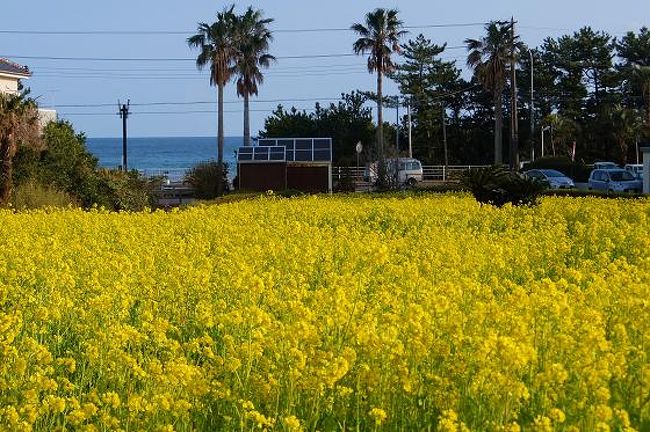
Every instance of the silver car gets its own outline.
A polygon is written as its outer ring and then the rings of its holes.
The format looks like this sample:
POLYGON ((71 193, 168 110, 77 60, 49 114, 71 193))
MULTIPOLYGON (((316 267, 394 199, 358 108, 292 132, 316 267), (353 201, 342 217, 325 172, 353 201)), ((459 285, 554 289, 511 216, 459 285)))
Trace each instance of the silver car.
POLYGON ((536 179, 548 185, 552 189, 567 189, 576 187, 573 180, 559 171, 551 169, 533 169, 524 173, 527 177, 536 179))
POLYGON ((640 193, 642 189, 642 183, 629 172, 620 168, 618 169, 597 169, 592 171, 590 176, 588 185, 590 190, 600 190, 610 192, 635 192, 640 193))

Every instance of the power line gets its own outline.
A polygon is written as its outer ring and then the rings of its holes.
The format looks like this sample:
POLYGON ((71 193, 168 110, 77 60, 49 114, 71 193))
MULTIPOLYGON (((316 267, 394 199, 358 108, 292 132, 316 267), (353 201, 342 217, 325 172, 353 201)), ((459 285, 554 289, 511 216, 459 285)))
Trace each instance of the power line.
MULTIPOLYGON (((196 61, 196 58, 176 58, 170 57, 166 58, 138 57, 129 58, 117 57, 74 57, 52 56, 30 56, 20 55, 0 54, 0 57, 27 60, 41 60, 64 61, 104 61, 127 62, 175 62, 196 61)), ((356 57, 359 55, 352 53, 340 53, 336 54, 319 54, 297 55, 277 56, 277 60, 306 59, 320 59, 327 58, 350 57, 356 57)), ((445 49, 464 49, 466 46, 452 46, 445 49)))
MULTIPOLYGON (((189 61, 196 61, 196 58, 125 58, 117 57, 113 58, 103 57, 66 57, 44 56, 28 56, 14 55, 0 54, 0 57, 8 58, 34 60, 76 61, 108 61, 125 62, 138 61, 147 62, 168 61, 172 62, 189 61)), ((297 55, 281 56, 275 57, 279 60, 288 59, 300 59, 323 58, 350 57, 358 56, 357 54, 351 53, 343 53, 339 54, 325 54, 303 55, 297 55)))
MULTIPOLYGON (((219 112, 216 110, 180 110, 176 111, 134 111, 129 113, 129 116, 138 115, 172 115, 195 114, 213 114, 219 112)), ((113 116, 118 115, 117 113, 103 112, 72 112, 70 113, 60 113, 61 116, 113 116)), ((249 112, 272 112, 272 109, 250 109, 249 112)), ((243 113, 243 109, 241 110, 224 110, 223 113, 243 113)), ((297 111, 313 111, 315 108, 296 108, 297 111)))
MULTIPOLYGON (((188 35, 193 33, 193 31, 148 30, 66 30, 62 31, 54 30, 38 30, 8 29, 0 30, 0 34, 26 35, 43 36, 68 36, 91 35, 126 35, 130 36, 149 35, 188 35)), ((403 26, 404 29, 414 29, 449 28, 483 26, 485 22, 469 22, 467 23, 453 23, 431 24, 403 26)), ((347 32, 352 30, 347 27, 339 27, 337 28, 313 28, 291 29, 280 29, 272 30, 273 33, 306 33, 329 32, 347 32)))
MULTIPOLYGON (((181 114, 204 113, 217 113, 217 110, 177 110, 173 111, 134 111, 128 115, 158 115, 181 114)), ((131 107, 138 106, 144 107, 149 106, 187 105, 204 104, 214 104, 214 101, 188 101, 186 102, 162 102, 132 103, 131 107)), ((273 102, 280 102, 338 101, 340 98, 308 98, 261 100, 250 102, 264 102, 268 103, 273 102)), ((434 96, 428 99, 432 101, 440 100, 450 96, 466 92, 480 86, 476 84, 454 91, 434 96)), ((69 104, 65 105, 58 105, 57 108, 93 108, 114 106, 114 104, 69 104)), ((66 116, 101 116, 108 115, 112 116, 116 113, 104 112, 73 112, 60 114, 66 116)), ((243 109, 235 110, 224 110, 223 113, 242 113, 243 109)), ((251 109, 250 112, 268 112, 272 109, 251 109)), ((295 108, 299 111, 313 111, 315 108, 295 108)), ((241 101, 226 101, 227 104, 237 103, 241 103, 241 101)))
MULTIPOLYGON (((160 102, 131 103, 131 107, 146 106, 184 105, 211 104, 216 104, 216 101, 164 101, 160 102)), ((273 99, 259 100, 253 99, 249 101, 252 103, 271 103, 294 102, 326 101, 337 101, 341 99, 340 97, 335 98, 327 97, 323 97, 321 98, 313 98, 273 99)), ((93 104, 57 104, 56 108, 67 108, 114 107, 115 103, 97 103, 93 104)), ((224 104, 238 104, 243 102, 240 100, 235 100, 231 101, 224 101, 224 104)))

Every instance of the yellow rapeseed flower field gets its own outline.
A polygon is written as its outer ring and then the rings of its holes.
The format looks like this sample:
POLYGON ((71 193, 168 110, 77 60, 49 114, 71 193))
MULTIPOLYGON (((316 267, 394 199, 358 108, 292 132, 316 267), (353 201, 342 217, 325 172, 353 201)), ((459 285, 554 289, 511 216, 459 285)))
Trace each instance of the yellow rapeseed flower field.
POLYGON ((218 206, 202 206, 174 212, 112 213, 102 211, 50 210, 19 213, 0 211, 0 430, 160 431, 221 430, 254 431, 404 430, 477 431, 650 431, 650 200, 545 198, 537 208, 483 207, 466 195, 428 197, 312 197, 293 199, 264 198, 218 206))

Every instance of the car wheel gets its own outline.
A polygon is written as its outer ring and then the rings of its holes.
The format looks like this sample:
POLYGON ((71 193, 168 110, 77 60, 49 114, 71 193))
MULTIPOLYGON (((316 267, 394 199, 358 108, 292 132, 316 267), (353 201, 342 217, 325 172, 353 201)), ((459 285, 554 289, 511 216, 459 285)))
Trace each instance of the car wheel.
POLYGON ((418 181, 414 178, 409 178, 407 182, 409 186, 416 186, 417 182, 418 181))

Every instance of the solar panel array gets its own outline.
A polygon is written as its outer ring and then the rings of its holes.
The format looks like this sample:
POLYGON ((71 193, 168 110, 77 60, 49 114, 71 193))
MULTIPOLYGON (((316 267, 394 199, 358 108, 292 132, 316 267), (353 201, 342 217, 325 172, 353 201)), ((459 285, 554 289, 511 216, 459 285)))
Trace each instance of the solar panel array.
POLYGON ((238 162, 332 162, 332 138, 273 138, 271 139, 258 139, 258 146, 248 147, 240 147, 238 153, 238 162))
POLYGON ((237 155, 239 162, 282 162, 286 161, 286 149, 282 146, 248 146, 244 147, 240 147, 237 155))

